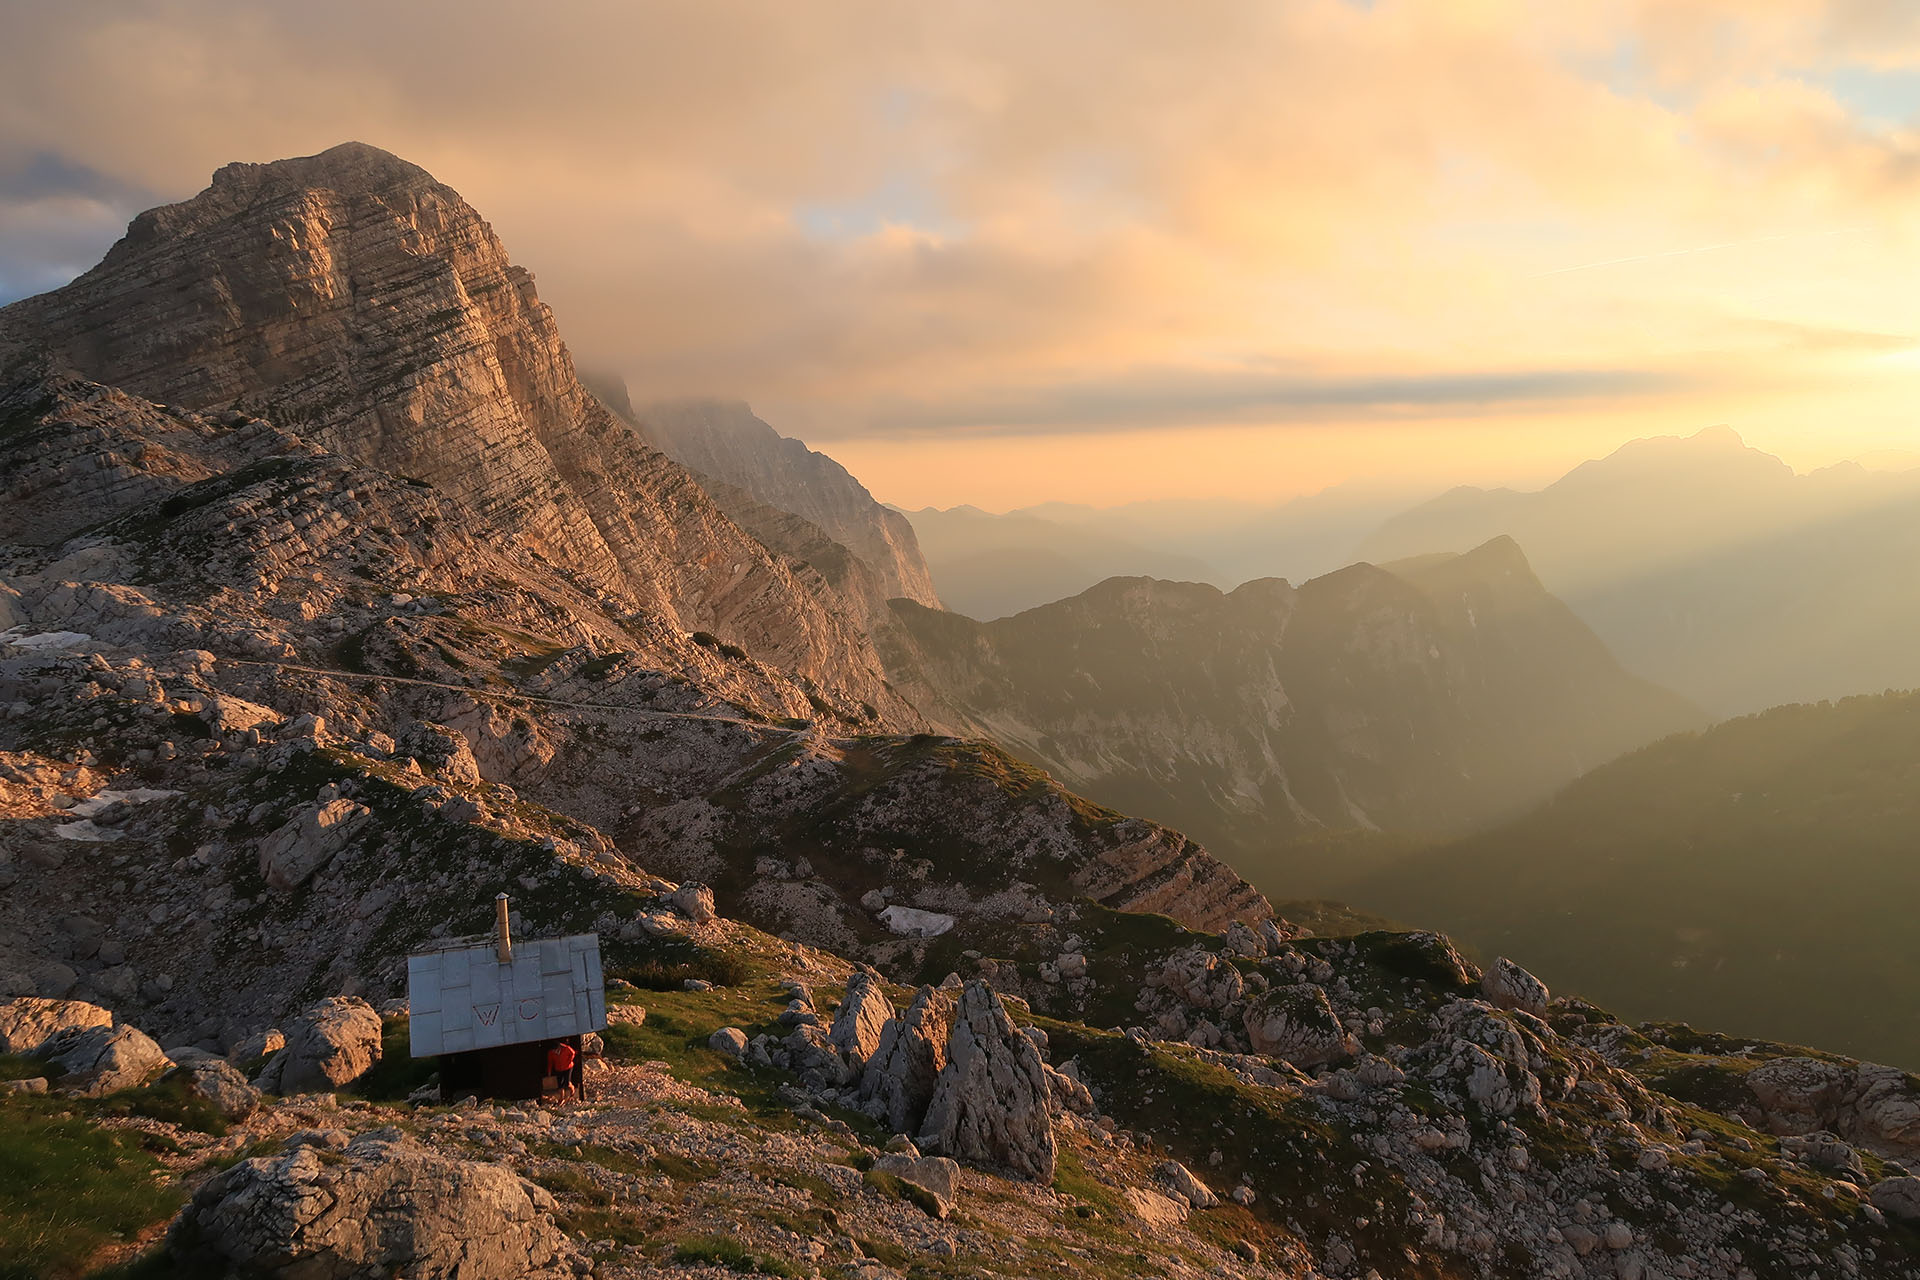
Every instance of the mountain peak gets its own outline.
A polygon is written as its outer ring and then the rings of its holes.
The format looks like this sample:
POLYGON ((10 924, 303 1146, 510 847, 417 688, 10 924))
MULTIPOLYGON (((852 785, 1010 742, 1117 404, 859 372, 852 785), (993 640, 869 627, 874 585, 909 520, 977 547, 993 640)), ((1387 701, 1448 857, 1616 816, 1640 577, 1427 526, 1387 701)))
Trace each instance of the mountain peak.
POLYGON ((423 168, 371 144, 351 140, 310 156, 288 158, 264 163, 232 162, 214 172, 210 191, 256 187, 263 179, 296 186, 324 187, 353 195, 421 182, 433 182, 432 176, 423 168))
POLYGON ((1717 424, 1698 431, 1686 440, 1700 445, 1728 449, 1744 450, 1748 447, 1742 436, 1730 426, 1725 424, 1717 424))

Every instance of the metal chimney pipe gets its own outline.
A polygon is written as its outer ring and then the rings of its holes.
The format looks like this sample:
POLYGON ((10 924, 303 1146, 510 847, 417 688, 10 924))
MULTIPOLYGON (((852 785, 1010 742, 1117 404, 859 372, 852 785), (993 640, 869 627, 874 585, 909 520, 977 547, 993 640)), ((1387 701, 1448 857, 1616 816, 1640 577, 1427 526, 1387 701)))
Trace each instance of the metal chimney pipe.
POLYGON ((497 952, 499 963, 510 964, 512 960, 512 944, 509 919, 509 895, 502 891, 496 897, 497 929, 497 952))

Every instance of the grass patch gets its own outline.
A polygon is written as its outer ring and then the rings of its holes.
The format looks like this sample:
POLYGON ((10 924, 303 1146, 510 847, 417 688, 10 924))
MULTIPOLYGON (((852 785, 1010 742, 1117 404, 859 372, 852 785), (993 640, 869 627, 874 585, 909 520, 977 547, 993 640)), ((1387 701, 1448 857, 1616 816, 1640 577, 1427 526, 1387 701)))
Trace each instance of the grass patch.
POLYGON ((644 1246, 653 1240, 662 1220, 642 1216, 626 1210, 589 1209, 563 1215, 562 1224, 571 1233, 584 1236, 590 1243, 608 1241, 621 1246, 644 1246))
POLYGON ((718 1165, 712 1162, 691 1157, 684 1157, 671 1152, 660 1151, 652 1159, 653 1166, 676 1182, 691 1184, 701 1182, 718 1176, 720 1170, 718 1165))
POLYGON ((96 1101, 90 1108, 100 1114, 123 1117, 139 1116, 216 1136, 224 1135, 228 1127, 226 1119, 212 1102, 192 1088, 190 1078, 183 1074, 150 1085, 117 1091, 96 1101))
POLYGON ((18 1055, 0 1054, 0 1080, 30 1079, 44 1077, 51 1081, 64 1074, 64 1068, 49 1061, 18 1055))
POLYGON ((564 1167, 535 1174, 533 1181, 556 1195, 567 1195, 584 1200, 591 1204, 603 1206, 611 1204, 613 1200, 612 1194, 600 1186, 588 1175, 576 1169, 564 1167))
POLYGON ((101 1130, 47 1100, 15 1098, 0 1106, 0 1280, 31 1280, 82 1273, 87 1262, 105 1246, 128 1239, 170 1217, 184 1197, 167 1183, 161 1164, 142 1149, 139 1135, 101 1130))
POLYGON ((790 1277, 802 1274, 790 1264, 778 1258, 754 1254, 733 1237, 709 1235, 686 1238, 676 1243, 672 1256, 674 1263, 719 1265, 738 1272, 790 1277))
POLYGON ((856 1238, 856 1242, 864 1254, 874 1258, 886 1265, 903 1271, 912 1264, 916 1257, 907 1250, 889 1242, 865 1238, 856 1238))
POLYGON ((929 1190, 892 1174, 869 1168, 863 1173, 863 1181, 868 1186, 891 1198, 912 1203, 931 1217, 941 1217, 938 1198, 929 1190))
POLYGON ((623 979, 642 989, 656 991, 682 991, 687 980, 704 980, 718 987, 738 986, 753 979, 755 969, 747 959, 733 953, 702 950, 686 960, 676 962, 657 959, 645 960, 616 969, 612 975, 623 979))
POLYGON ((406 1017, 383 1019, 382 1028, 382 1058, 352 1086, 352 1092, 368 1100, 401 1101, 428 1082, 437 1070, 436 1060, 429 1058, 415 1059, 410 1056, 410 1024, 406 1017))

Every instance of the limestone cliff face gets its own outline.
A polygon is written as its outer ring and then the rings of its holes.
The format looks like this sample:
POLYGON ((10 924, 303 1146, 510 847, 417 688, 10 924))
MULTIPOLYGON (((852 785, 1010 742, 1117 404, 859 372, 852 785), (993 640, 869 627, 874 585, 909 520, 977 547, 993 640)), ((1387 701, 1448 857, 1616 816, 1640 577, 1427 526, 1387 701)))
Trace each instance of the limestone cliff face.
POLYGON ((905 517, 875 501, 869 491, 837 461, 777 432, 741 402, 690 400, 641 406, 632 415, 649 441, 692 470, 738 488, 764 503, 806 519, 852 551, 874 570, 887 598, 905 598, 936 609, 940 604, 912 527, 905 517))
POLYGON ((1215 847, 1246 847, 1319 828, 1461 829, 1496 818, 1623 751, 1698 722, 1685 701, 1623 673, 1595 638, 1534 579, 1516 545, 1501 539, 1473 553, 1387 569, 1361 564, 1295 588, 1270 578, 1224 593, 1204 585, 1116 578, 1071 599, 988 624, 897 603, 901 629, 887 639, 897 682, 937 719, 988 734, 1097 798, 1195 831, 1215 847))
POLYGON ((37 348, 90 377, 145 397, 201 410, 243 409, 357 461, 430 483, 621 610, 712 633, 904 723, 913 715, 886 692, 875 657, 856 623, 838 613, 812 576, 756 542, 718 509, 684 468, 642 442, 580 385, 551 313, 485 222, 458 194, 421 169, 368 145, 346 144, 316 156, 267 164, 229 164, 198 197, 141 214, 101 264, 65 288, 0 310, 0 341, 16 353, 37 348))

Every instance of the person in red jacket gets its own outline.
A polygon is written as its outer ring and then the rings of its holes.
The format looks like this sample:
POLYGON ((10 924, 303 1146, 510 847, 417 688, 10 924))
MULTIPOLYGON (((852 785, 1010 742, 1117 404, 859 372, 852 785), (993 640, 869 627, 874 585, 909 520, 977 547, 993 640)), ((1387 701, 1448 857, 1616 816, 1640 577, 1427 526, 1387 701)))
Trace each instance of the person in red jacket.
POLYGON ((570 1044, 563 1040, 554 1042, 548 1047, 546 1063, 546 1074, 557 1081, 557 1092, 563 1098, 575 1097, 574 1071, 577 1060, 576 1050, 570 1044))

